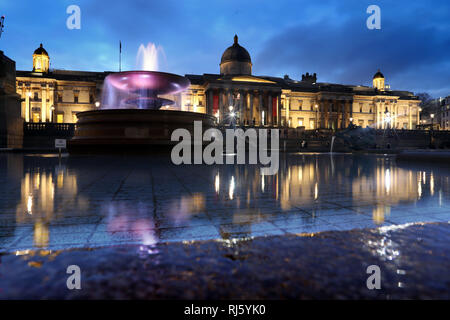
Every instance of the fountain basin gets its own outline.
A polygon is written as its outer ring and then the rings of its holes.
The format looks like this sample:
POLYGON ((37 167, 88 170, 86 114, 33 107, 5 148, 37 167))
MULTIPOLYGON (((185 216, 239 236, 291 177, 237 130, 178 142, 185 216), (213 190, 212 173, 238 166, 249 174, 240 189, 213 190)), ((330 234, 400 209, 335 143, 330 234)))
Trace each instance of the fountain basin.
POLYGON ((77 113, 78 120, 76 126, 74 137, 68 143, 68 150, 70 154, 111 153, 144 153, 163 152, 170 151, 179 141, 171 141, 171 135, 173 131, 179 128, 187 129, 193 137, 194 121, 202 121, 203 131, 215 126, 215 117, 206 114, 182 111, 164 110, 134 109, 107 109, 77 113))
POLYGON ((154 71, 148 71, 139 70, 135 71, 126 71, 107 75, 110 82, 116 89, 133 92, 137 91, 150 89, 152 91, 156 94, 165 94, 172 93, 172 94, 180 92, 186 89, 190 84, 189 80, 182 76, 170 73, 154 71))

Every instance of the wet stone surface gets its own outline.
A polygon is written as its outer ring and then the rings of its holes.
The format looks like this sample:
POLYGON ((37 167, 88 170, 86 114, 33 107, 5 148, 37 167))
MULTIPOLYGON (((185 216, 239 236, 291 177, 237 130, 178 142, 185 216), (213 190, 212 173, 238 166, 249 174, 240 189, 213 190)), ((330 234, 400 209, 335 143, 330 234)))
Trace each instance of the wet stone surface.
POLYGON ((73 248, 90 248, 130 244, 154 245, 158 243, 222 239, 238 239, 252 237, 286 235, 299 233, 399 225, 412 222, 450 222, 450 169, 446 166, 397 163, 394 156, 386 155, 316 154, 281 154, 278 174, 271 176, 261 176, 260 165, 172 165, 170 158, 157 155, 151 156, 66 156, 59 160, 55 154, 13 154, 1 153, 0 158, 0 252, 15 252, 19 250, 63 250, 73 248))
POLYGON ((71 249, 59 251, 18 251, 14 254, 3 253, 0 257, 0 299, 7 299, 85 299, 308 299, 356 299, 412 299, 450 299, 450 249, 448 245, 450 237, 450 227, 448 223, 430 223, 344 231, 330 231, 312 234, 274 236, 245 239, 160 243, 149 246, 139 245, 125 245, 93 249, 71 249), (76 264, 81 268, 81 290, 67 290, 67 266, 76 264), (365 284, 370 275, 365 272, 369 265, 378 265, 381 270, 381 290, 369 290, 365 284))

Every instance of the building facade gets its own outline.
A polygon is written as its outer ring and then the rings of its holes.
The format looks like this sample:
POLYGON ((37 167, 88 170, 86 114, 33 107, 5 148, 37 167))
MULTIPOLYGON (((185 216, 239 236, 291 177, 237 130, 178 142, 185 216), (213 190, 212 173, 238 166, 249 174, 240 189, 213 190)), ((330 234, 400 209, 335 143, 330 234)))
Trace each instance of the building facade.
MULTIPOLYGON (((373 76, 373 87, 335 84, 318 82, 316 74, 305 73, 300 80, 294 80, 287 75, 282 78, 277 77, 252 75, 252 63, 250 55, 246 49, 239 44, 237 35, 233 44, 225 50, 221 58, 219 74, 186 75, 192 84, 184 93, 165 97, 175 101, 174 105, 164 108, 205 113, 216 116, 219 124, 226 124, 266 126, 300 127, 308 130, 317 128, 336 129, 345 128, 351 123, 364 127, 415 129, 419 121, 419 99, 409 91, 394 91, 385 85, 384 75, 379 71, 373 76)), ((26 122, 76 122, 76 113, 94 109, 99 106, 103 81, 108 72, 89 72, 54 70, 49 69, 49 56, 42 45, 33 53, 33 71, 17 71, 17 91, 22 97, 22 116, 26 122)))
POLYGON ((42 122, 73 123, 77 121, 76 113, 95 109, 100 99, 102 84, 107 72, 91 72, 77 71, 55 70, 50 70, 50 58, 42 43, 39 48, 33 53, 33 66, 32 71, 16 71, 16 87, 17 93, 22 97, 21 111, 22 117, 25 122, 42 122))

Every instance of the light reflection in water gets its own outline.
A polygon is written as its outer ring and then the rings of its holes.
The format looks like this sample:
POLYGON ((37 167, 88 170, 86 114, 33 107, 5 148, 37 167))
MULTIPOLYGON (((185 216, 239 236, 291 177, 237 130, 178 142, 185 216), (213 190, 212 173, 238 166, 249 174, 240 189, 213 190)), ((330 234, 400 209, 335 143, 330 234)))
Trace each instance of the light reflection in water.
POLYGON ((20 186, 21 194, 21 199, 16 208, 16 222, 20 224, 33 224, 33 242, 36 247, 44 247, 48 246, 50 237, 49 232, 49 222, 59 219, 64 218, 64 212, 57 211, 60 200, 74 199, 73 209, 78 209, 82 212, 89 207, 86 197, 78 194, 77 181, 76 175, 67 171, 65 167, 57 167, 55 171, 48 168, 32 167, 24 173, 20 186))
MULTIPOLYGON (((179 192, 179 181, 166 169, 153 169, 156 183, 152 186, 149 179, 141 178, 149 174, 149 164, 147 159, 133 161, 134 172, 137 177, 130 186, 124 183, 119 193, 129 194, 129 200, 111 201, 115 190, 106 183, 85 189, 78 186, 88 184, 92 176, 98 169, 98 163, 73 162, 61 166, 57 166, 57 159, 48 159, 49 164, 45 165, 33 163, 26 164, 19 178, 14 178, 19 185, 20 195, 17 195, 16 224, 33 224, 34 244, 38 247, 46 247, 50 241, 49 226, 51 222, 66 218, 68 208, 79 215, 99 215, 107 218, 109 232, 132 231, 146 244, 152 245, 158 238, 157 228, 159 219, 167 219, 175 226, 184 226, 197 214, 202 217, 220 210, 230 217, 221 217, 220 222, 245 226, 251 231, 251 225, 265 221, 278 212, 302 207, 313 212, 308 223, 315 222, 316 212, 307 208, 320 208, 325 203, 349 207, 364 204, 375 225, 383 225, 392 215, 396 206, 416 207, 427 206, 431 201, 436 206, 444 207, 448 205, 449 183, 448 175, 433 169, 425 170, 419 167, 398 167, 391 158, 373 156, 365 157, 334 155, 298 155, 280 159, 280 171, 274 176, 262 176, 258 166, 192 166, 179 176, 186 188, 179 192), (220 192, 220 185, 223 181, 228 182, 228 192, 220 192), (99 210, 96 204, 101 203, 103 209, 99 210), (149 198, 153 187, 155 196, 149 198)), ((123 181, 124 172, 130 172, 129 162, 125 163, 108 172, 107 178, 113 181, 123 181)), ((213 220, 220 215, 214 214, 209 216, 216 226, 219 222, 213 220)), ((159 167, 159 161, 151 165, 159 167)))

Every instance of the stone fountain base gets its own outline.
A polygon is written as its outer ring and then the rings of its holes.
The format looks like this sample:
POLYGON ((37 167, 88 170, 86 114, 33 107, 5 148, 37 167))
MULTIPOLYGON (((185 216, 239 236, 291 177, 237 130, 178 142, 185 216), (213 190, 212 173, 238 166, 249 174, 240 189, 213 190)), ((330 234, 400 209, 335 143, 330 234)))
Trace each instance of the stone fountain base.
POLYGON ((170 152, 173 146, 177 144, 177 141, 171 141, 171 135, 173 131, 179 128, 187 129, 193 137, 194 121, 202 121, 202 125, 203 131, 215 126, 215 118, 206 114, 182 111, 162 110, 130 109, 107 109, 105 110, 99 110, 83 112, 77 114, 78 121, 76 125, 75 134, 73 138, 68 142, 68 153, 75 154, 110 153, 137 153, 170 152))

